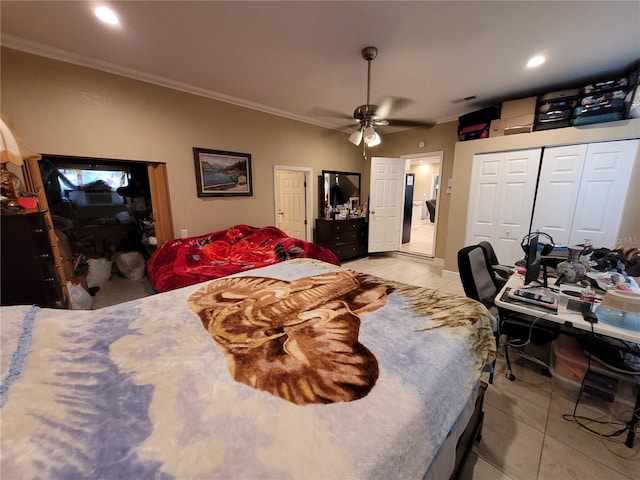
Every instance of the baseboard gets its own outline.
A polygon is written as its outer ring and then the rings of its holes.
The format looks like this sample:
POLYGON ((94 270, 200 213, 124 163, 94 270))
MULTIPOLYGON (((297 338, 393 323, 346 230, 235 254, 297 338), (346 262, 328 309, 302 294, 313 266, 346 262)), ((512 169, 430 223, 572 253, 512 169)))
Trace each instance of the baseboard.
POLYGON ((452 281, 456 280, 460 282, 460 276, 459 272, 453 271, 443 270, 441 276, 443 280, 452 281))
POLYGON ((418 261, 418 262, 433 265, 439 267, 444 267, 444 259, 408 252, 397 251, 393 253, 397 257, 403 258, 407 258, 418 261))

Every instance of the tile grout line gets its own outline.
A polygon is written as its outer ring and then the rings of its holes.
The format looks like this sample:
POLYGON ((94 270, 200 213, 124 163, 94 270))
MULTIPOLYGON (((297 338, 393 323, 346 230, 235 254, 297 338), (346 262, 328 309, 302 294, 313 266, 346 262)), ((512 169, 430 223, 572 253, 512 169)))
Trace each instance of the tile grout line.
POLYGON ((547 408, 547 413, 544 426, 542 442, 540 454, 538 461, 538 466, 536 474, 536 479, 539 480, 545 480, 540 478, 540 472, 543 454, 544 452, 547 435, 547 431, 549 423, 549 419, 551 414, 551 402, 553 393, 553 389, 552 387, 549 396, 549 400, 547 408))

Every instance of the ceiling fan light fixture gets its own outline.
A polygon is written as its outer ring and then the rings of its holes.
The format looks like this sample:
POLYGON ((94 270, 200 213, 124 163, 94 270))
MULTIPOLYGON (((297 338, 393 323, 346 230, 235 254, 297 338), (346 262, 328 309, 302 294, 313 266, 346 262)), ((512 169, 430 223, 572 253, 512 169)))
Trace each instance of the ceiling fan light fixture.
POLYGON ((380 144, 381 144, 381 137, 376 133, 375 132, 375 137, 373 141, 370 142, 366 145, 369 147, 374 147, 380 144))
POLYGON ((367 146, 370 147, 376 146, 380 144, 381 143, 381 139, 377 132, 374 131, 373 127, 370 126, 365 129, 364 134, 364 140, 367 146))
POLYGON ((350 135, 349 140, 352 143, 357 146, 361 143, 363 136, 363 132, 361 128, 359 128, 359 129, 355 131, 350 135))
POLYGON ((365 128, 364 129, 363 134, 363 138, 365 142, 365 143, 369 144, 370 142, 374 141, 377 134, 371 125, 369 125, 365 128))

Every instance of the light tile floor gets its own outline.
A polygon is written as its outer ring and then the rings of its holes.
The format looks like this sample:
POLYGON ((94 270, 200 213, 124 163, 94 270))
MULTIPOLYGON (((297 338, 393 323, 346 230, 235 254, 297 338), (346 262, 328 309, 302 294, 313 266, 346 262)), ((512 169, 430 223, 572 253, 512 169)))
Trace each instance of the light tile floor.
MULTIPOLYGON (((558 391, 551 379, 543 375, 536 365, 514 355, 513 366, 516 379, 513 383, 506 379, 503 358, 499 357, 493 385, 489 385, 485 399, 485 416, 482 440, 475 445, 465 464, 460 480, 640 480, 640 445, 631 450, 624 445, 624 436, 606 439, 587 432, 571 422, 564 420, 562 416, 574 412, 574 402, 565 398, 567 391, 558 391)), ((344 263, 345 267, 365 273, 414 285, 443 290, 451 293, 465 295, 459 280, 442 280, 441 275, 442 269, 428 259, 411 257, 400 254, 379 254, 344 263)), ((115 275, 94 297, 94 308, 120 303, 147 295, 146 280, 132 281, 115 275)), ((580 406, 577 413, 592 418, 609 419, 603 413, 603 405, 590 401, 591 406, 580 406)), ((621 408, 613 412, 625 420, 630 419, 630 409, 621 408)), ((640 444, 640 431, 637 436, 636 444, 640 444)))
POLYGON ((139 280, 130 280, 115 273, 113 273, 110 280, 101 286, 100 288, 92 298, 92 308, 96 309, 125 302, 150 295, 149 287, 147 287, 147 280, 146 276, 139 280))
POLYGON ((434 242, 435 224, 430 222, 429 217, 425 219, 414 220, 411 225, 410 242, 401 244, 399 251, 419 254, 434 257, 434 242))

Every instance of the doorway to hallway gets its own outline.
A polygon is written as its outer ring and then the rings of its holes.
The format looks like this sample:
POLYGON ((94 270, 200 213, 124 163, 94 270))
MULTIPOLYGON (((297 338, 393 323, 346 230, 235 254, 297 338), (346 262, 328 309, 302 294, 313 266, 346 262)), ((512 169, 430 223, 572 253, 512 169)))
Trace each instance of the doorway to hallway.
POLYGON ((409 173, 414 175, 413 184, 413 194, 411 218, 411 227, 409 241, 400 245, 399 251, 432 258, 435 256, 435 243, 437 227, 438 200, 440 193, 440 173, 443 156, 443 151, 421 154, 405 155, 401 157, 407 162, 405 170, 409 173), (427 206, 427 202, 431 203, 432 209, 427 206))

